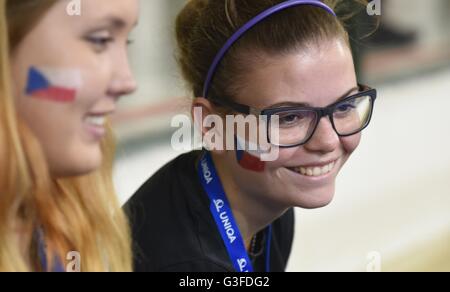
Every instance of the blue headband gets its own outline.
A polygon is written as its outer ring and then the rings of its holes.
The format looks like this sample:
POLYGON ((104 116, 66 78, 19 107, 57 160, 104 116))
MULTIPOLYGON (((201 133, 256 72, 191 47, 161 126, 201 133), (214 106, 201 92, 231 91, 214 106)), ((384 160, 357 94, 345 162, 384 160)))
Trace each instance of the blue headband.
POLYGON ((203 91, 203 97, 207 98, 209 88, 215 73, 220 62, 224 57, 227 52, 236 41, 251 28, 268 17, 282 10, 289 8, 293 6, 302 5, 310 5, 319 7, 326 10, 326 11, 334 16, 336 16, 335 12, 331 8, 325 4, 318 0, 288 0, 272 7, 259 14, 244 25, 237 31, 231 36, 215 57, 210 67, 204 84, 203 91))

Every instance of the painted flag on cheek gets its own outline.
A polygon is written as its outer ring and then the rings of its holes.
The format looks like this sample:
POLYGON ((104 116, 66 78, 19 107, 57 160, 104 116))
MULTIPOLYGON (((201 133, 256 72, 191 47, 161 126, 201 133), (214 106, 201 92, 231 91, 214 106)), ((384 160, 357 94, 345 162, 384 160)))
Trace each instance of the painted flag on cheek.
POLYGON ((261 161, 260 156, 260 150, 250 150, 249 143, 240 137, 236 136, 236 147, 237 145, 236 153, 236 157, 239 164, 244 169, 256 172, 264 172, 266 164, 265 161, 261 161))
POLYGON ((81 86, 81 77, 79 71, 73 70, 51 70, 39 69, 35 67, 30 67, 28 74, 27 84, 25 92, 27 95, 34 98, 64 103, 72 102, 76 99, 77 91, 81 86))

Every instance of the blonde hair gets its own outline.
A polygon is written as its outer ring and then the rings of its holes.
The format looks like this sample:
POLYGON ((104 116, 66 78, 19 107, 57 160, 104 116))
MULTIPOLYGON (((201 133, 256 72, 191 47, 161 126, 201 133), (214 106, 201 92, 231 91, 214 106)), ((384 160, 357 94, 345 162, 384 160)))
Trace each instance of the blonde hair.
POLYGON ((112 181, 112 167, 114 156, 114 141, 110 129, 101 146, 104 157, 102 166, 95 172, 85 176, 61 179, 55 179, 50 176, 47 164, 40 143, 17 115, 12 94, 9 58, 10 54, 32 27, 57 0, 0 0, 0 164, 2 168, 0 175, 0 271, 20 271, 41 270, 42 268, 37 252, 37 241, 33 240, 29 249, 29 254, 25 255, 19 247, 16 227, 20 225, 23 232, 32 238, 38 229, 43 231, 48 252, 47 261, 51 264, 56 255, 64 264, 68 252, 75 251, 81 255, 81 271, 131 271, 131 253, 130 234, 127 220, 119 205, 112 181))

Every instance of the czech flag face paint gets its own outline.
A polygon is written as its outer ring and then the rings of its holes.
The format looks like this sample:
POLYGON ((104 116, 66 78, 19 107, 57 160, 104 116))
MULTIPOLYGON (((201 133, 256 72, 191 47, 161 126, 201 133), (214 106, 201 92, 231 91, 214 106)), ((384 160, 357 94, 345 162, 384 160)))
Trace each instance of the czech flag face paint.
POLYGON ((56 102, 67 103, 73 102, 76 98, 77 92, 81 86, 81 76, 79 71, 75 70, 57 70, 39 69, 35 67, 30 67, 28 74, 27 84, 25 92, 28 96, 39 99, 47 100, 56 102))
MULTIPOLYGON (((236 153, 236 157, 239 164, 244 169, 256 172, 265 172, 266 162, 260 160, 261 151, 257 150, 248 150, 253 148, 249 148, 249 142, 247 142, 243 139, 236 135, 236 147, 237 145, 236 153)), ((255 146, 254 149, 257 149, 255 146)))

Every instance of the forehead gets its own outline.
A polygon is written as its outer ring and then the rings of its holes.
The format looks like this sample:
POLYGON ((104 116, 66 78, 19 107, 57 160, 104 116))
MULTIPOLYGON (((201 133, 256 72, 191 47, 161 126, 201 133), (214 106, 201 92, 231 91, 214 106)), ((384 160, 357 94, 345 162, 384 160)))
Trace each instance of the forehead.
POLYGON ((82 26, 85 24, 90 24, 95 21, 96 22, 102 21, 107 22, 114 18, 122 19, 128 26, 133 26, 137 19, 138 15, 138 0, 85 0, 77 1, 63 0, 57 2, 50 10, 46 18, 47 22, 57 22, 63 26, 65 23, 76 26, 82 26), (74 15, 74 11, 80 12, 74 15))
POLYGON ((278 56, 273 56, 266 55, 262 63, 253 62, 253 66, 243 77, 235 101, 259 108, 264 108, 279 103, 307 103, 313 106, 328 106, 357 84, 353 61, 350 49, 343 41, 337 40, 309 47, 300 51, 278 56))
POLYGON ((128 19, 130 18, 134 20, 138 17, 138 0, 113 0, 115 1, 107 0, 85 0, 81 2, 82 4, 82 11, 81 16, 87 19, 91 19, 106 18, 112 16, 128 19))

